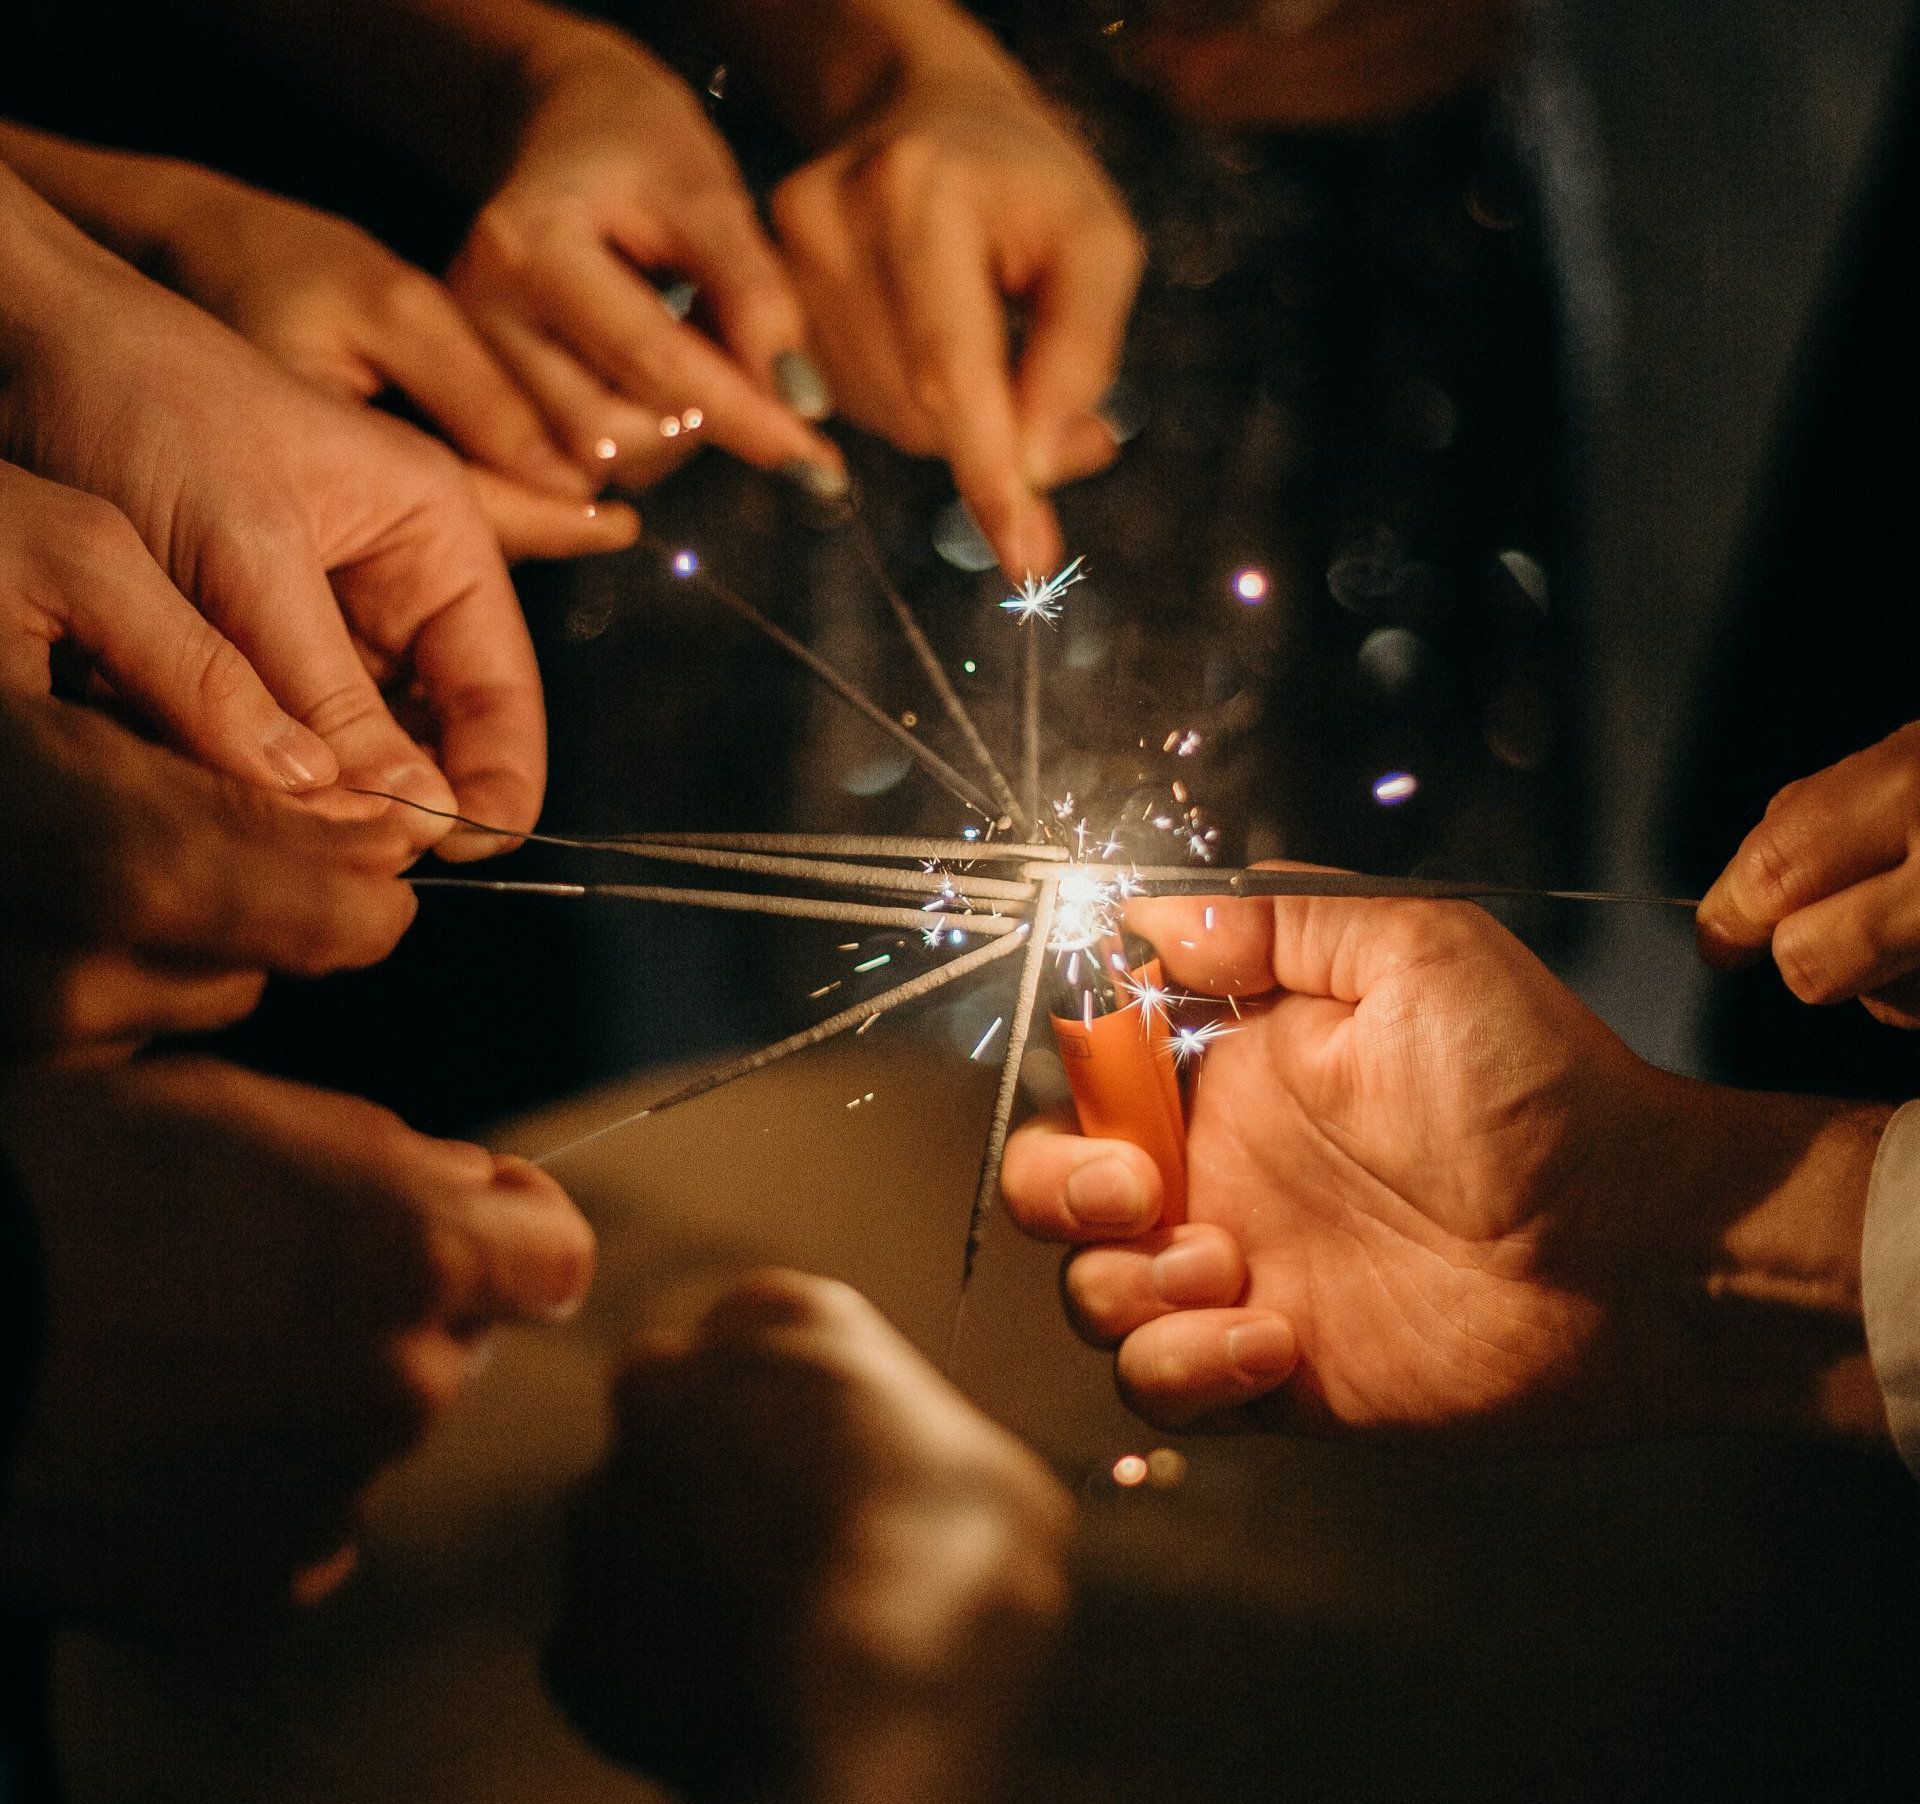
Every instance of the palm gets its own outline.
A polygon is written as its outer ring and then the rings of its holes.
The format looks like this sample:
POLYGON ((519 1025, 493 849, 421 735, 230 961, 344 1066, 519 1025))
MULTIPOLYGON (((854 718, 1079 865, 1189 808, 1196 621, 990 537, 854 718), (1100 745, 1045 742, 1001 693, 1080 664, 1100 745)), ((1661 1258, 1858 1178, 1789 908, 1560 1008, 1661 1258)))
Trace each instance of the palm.
POLYGON ((1287 1316, 1299 1336, 1302 1358, 1287 1407, 1311 1421, 1381 1429, 1483 1420, 1511 1411, 1522 1397, 1548 1393, 1592 1346, 1603 1310, 1573 1275, 1563 1249, 1580 1235, 1579 1152, 1585 1124, 1568 1106, 1570 1073, 1583 1062, 1635 1062, 1615 1038, 1514 942, 1502 938, 1392 974, 1354 1006, 1324 997, 1285 995, 1211 1052, 1194 1103, 1189 1141, 1191 1218, 1225 1227, 1247 1252, 1247 1304, 1287 1316))

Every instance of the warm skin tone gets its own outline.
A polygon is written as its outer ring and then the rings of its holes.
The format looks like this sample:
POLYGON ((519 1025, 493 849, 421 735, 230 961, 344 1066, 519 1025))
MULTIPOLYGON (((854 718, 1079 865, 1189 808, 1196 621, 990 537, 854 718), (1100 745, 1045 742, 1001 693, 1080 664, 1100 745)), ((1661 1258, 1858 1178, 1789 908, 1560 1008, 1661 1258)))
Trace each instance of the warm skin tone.
POLYGON ((694 1801, 768 1796, 806 1804, 967 1804, 992 1795, 1003 1740, 1064 1615, 1068 1498, 1034 1455, 972 1407, 858 1293, 828 1279, 767 1271, 742 1280, 684 1340, 643 1342, 614 1381, 616 1443, 575 1507, 571 1582, 547 1662, 556 1697, 597 1745, 694 1801), (714 1696, 727 1697, 732 1733, 720 1744, 712 1733, 714 1696))
POLYGON ((593 1234, 557 1185, 525 1162, 418 1135, 376 1106, 203 1061, 158 1060, 99 1075, 22 1078, 0 1094, 0 1142, 36 1217, 47 1307, 45 1344, 0 1523, 0 1577, 57 1617, 127 1627, 186 1628, 324 1596, 351 1570, 359 1501, 378 1470, 413 1444, 462 1384, 493 1325, 550 1319, 576 1309, 592 1276, 593 1234))
POLYGON ((825 488, 844 482, 840 453, 778 391, 776 359, 806 349, 806 321, 728 150, 694 97, 672 73, 623 33, 531 0, 365 0, 344 32, 339 5, 312 0, 270 0, 241 7, 222 3, 235 28, 292 56, 312 80, 470 192, 480 211, 447 279, 483 339, 540 410, 554 439, 591 479, 641 487, 709 441, 767 469, 804 465, 825 488), (696 323, 675 320, 647 272, 688 277, 701 289, 696 323), (421 105, 420 69, 436 72, 431 104, 421 105), (687 409, 698 409, 698 427, 683 426, 687 409))
POLYGON ((335 398, 360 402, 392 390, 411 401, 467 460, 474 487, 507 557, 555 557, 616 548, 631 542, 638 526, 630 508, 590 505, 588 477, 556 447, 537 411, 487 349, 445 288, 348 222, 187 163, 96 149, 0 120, 0 158, 96 240, 216 315, 285 369, 335 398))
POLYGON ((1010 576, 1051 573, 1066 560, 1048 491, 1107 466, 1117 450, 1098 409, 1115 373, 1145 253, 1123 203, 1080 138, 985 32, 954 8, 924 0, 835 0, 802 9, 765 0, 721 0, 712 8, 729 34, 735 62, 755 73, 815 156, 776 190, 770 209, 840 411, 910 452, 947 460, 958 488, 1010 576), (1008 304, 1024 309, 1026 339, 1017 363, 1011 355, 1008 304))
POLYGON ((1880 1020, 1905 1028, 1920 1027, 1920 992, 1912 976, 1920 964, 1920 725, 1909 725, 1863 751, 1780 791, 1709 892, 1698 914, 1698 937, 1703 956, 1724 969, 1750 964, 1770 953, 1789 989, 1806 1003, 1830 1003, 1857 996, 1880 1020))
MULTIPOLYGON (((457 460, 423 435, 371 412, 329 400, 283 373, 222 325, 91 242, 3 168, 0 175, 0 457, 117 506, 174 585, 238 652, 283 711, 324 742, 325 756, 304 767, 308 787, 339 779, 521 829, 535 820, 545 780, 544 714, 532 648, 503 564, 457 460), (390 685, 418 738, 392 712, 381 686, 390 685)), ((477 857, 502 848, 499 836, 445 832, 446 824, 409 810, 416 849, 440 840, 443 855, 477 857)), ((284 729, 275 721, 266 730, 284 748, 284 729)))
POLYGON ((1010 1207, 1032 1232, 1093 1245, 1070 1262, 1066 1292, 1087 1333, 1118 1348, 1119 1382, 1143 1414, 1171 1424, 1216 1418, 1326 1432, 1600 1438, 1742 1418, 1813 1422, 1884 1434, 1859 1322, 1859 1250, 1868 1172, 1888 1110, 1844 1103, 1734 1092, 1672 1076, 1643 1063, 1506 932, 1478 910, 1444 904, 1293 900, 1216 904, 1211 931, 1198 903, 1135 904, 1132 922, 1157 943, 1171 983, 1198 994, 1242 998, 1243 1025, 1208 1052, 1193 1095, 1189 1139, 1190 1223, 1168 1235, 1157 1232, 1158 1174, 1138 1149, 1033 1123, 1009 1145, 1004 1181, 1010 1207))
POLYGON ((326 807, 294 802, 262 786, 204 769, 89 710, 45 698, 0 697, 0 840, 10 851, 0 866, 0 1060, 31 1053, 94 1062, 123 1056, 150 1037, 211 1031, 249 1013, 269 971, 312 976, 375 962, 391 950, 416 912, 413 892, 397 875, 414 854, 411 836, 388 805, 329 793, 326 807))

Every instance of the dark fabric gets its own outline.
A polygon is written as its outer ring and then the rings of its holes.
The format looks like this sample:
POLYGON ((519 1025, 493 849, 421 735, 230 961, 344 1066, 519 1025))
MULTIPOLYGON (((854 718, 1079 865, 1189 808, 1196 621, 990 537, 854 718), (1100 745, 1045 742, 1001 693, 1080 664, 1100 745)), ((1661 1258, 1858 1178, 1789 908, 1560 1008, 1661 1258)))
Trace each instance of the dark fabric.
MULTIPOLYGON (((1692 894, 1716 875, 1779 788, 1872 743, 1920 715, 1920 551, 1915 522, 1920 489, 1920 129, 1920 31, 1910 31, 1905 58, 1825 306, 1810 331, 1779 443, 1755 499, 1721 645, 1672 818, 1670 860, 1674 883, 1692 894)), ((1751 1085, 1904 1099, 1920 1093, 1920 1036, 1881 1026, 1856 1005, 1810 1011, 1791 997, 1770 965, 1715 987, 1702 1045, 1712 1075, 1751 1085)))
MULTIPOLYGON (((44 1329, 39 1247, 31 1208, 11 1168, 0 1158, 0 1482, 10 1480, 14 1445, 33 1387, 44 1329)), ((49 1635, 45 1624, 0 1602, 0 1804, 43 1804, 57 1797, 49 1734, 49 1635)))

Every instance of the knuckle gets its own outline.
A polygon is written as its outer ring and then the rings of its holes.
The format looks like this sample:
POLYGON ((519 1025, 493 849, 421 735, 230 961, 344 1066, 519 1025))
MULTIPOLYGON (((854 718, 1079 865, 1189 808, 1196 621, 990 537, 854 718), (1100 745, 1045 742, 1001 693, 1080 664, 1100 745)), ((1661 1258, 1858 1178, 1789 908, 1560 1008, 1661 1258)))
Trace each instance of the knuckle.
POLYGON ((113 503, 82 491, 68 490, 61 495, 62 517, 60 527, 68 557, 85 565, 112 563, 134 556, 144 557, 144 546, 130 520, 113 503))
POLYGON ((252 667, 236 646, 208 624, 194 634, 183 649, 186 683, 196 697, 202 714, 221 718, 251 695, 256 681, 252 667))
POLYGON ((1789 834, 1785 832, 1770 807, 1768 816, 1749 838, 1737 861, 1739 882, 1762 919, 1778 919, 1790 911, 1797 892, 1799 877, 1799 859, 1791 847, 1789 834))

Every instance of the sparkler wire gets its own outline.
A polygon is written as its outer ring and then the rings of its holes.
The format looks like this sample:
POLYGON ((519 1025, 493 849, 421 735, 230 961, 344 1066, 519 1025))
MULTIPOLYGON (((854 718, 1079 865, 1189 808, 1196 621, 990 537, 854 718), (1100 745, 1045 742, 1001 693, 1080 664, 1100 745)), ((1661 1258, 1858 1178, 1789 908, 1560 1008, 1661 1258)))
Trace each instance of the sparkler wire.
POLYGON ((1036 900, 1015 1005, 1008 1022, 1006 1049, 996 1100, 970 1210, 962 1264, 961 1285, 947 1339, 945 1366, 952 1373, 986 1215, 999 1195, 1000 1168, 1018 1094, 1021 1066, 1037 1009, 1054 916, 1058 877, 1050 875, 1042 880, 1036 900))
POLYGON ((1016 931, 875 995, 782 1040, 717 1067, 633 1113, 541 1154, 533 1163, 546 1166, 559 1157, 630 1124, 688 1102, 760 1070, 792 1054, 809 1049, 851 1028, 863 1028, 878 1016, 954 982, 1011 953, 1025 942, 1025 924, 1019 924, 1016 931))
POLYGON ((1027 817, 1038 831, 1040 801, 1039 747, 1041 691, 1038 630, 1034 619, 1024 622, 1023 680, 1022 778, 1027 817))
POLYGON ((958 931, 995 938, 1015 933, 1022 923, 1009 915, 951 913, 821 899, 665 886, 600 883, 576 884, 430 876, 408 879, 415 888, 611 898, 763 915, 925 931, 958 931))
MULTIPOLYGON (((992 798, 884 710, 834 666, 734 590, 701 570, 677 579, 692 587, 697 587, 740 616, 807 668, 815 677, 897 743, 950 793, 990 821, 1001 812, 992 798)), ((652 539, 644 542, 665 557, 671 557, 671 549, 652 539)))
POLYGON ((1031 879, 1000 879, 852 863, 822 858, 799 858, 694 846, 660 846, 628 841, 603 844, 593 848, 638 858, 848 887, 926 894, 931 890, 972 900, 1027 901, 1035 891, 1031 879))
POLYGON ((923 630, 913 609, 889 574, 862 516, 855 514, 852 532, 858 549, 893 612, 895 620, 952 723, 960 733, 1002 809, 1032 833, 1039 826, 1030 809, 1023 809, 923 630))

